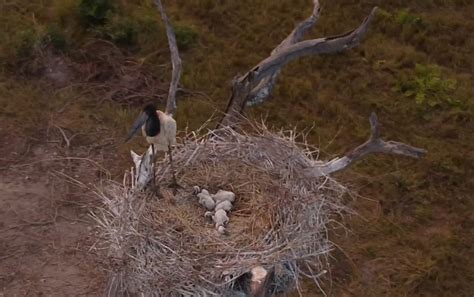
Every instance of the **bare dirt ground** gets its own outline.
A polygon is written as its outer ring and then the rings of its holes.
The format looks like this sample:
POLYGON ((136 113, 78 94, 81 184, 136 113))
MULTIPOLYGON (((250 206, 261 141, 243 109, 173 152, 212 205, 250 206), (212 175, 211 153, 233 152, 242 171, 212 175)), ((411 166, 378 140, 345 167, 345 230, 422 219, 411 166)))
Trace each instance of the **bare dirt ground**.
POLYGON ((90 248, 94 243, 92 221, 88 213, 95 202, 86 195, 78 195, 77 189, 63 178, 60 173, 73 172, 77 175, 76 165, 64 160, 57 148, 52 144, 33 143, 29 140, 20 139, 0 131, 1 146, 0 195, 0 296, 102 296, 106 274, 97 264, 100 257, 90 248), (38 161, 36 160, 55 159, 52 161, 38 161))

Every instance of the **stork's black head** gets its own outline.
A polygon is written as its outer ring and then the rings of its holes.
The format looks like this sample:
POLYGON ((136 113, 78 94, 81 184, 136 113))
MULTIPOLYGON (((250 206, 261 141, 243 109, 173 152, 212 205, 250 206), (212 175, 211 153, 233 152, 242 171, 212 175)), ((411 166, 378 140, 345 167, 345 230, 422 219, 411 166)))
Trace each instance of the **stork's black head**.
POLYGON ((146 114, 150 117, 152 117, 156 116, 156 111, 157 109, 155 105, 150 103, 145 106, 143 110, 145 114, 146 114))
POLYGON ((160 131, 160 123, 159 118, 157 114, 157 110, 155 105, 153 104, 147 104, 144 108, 143 110, 147 117, 145 124, 145 134, 148 136, 152 137, 158 135, 160 131))

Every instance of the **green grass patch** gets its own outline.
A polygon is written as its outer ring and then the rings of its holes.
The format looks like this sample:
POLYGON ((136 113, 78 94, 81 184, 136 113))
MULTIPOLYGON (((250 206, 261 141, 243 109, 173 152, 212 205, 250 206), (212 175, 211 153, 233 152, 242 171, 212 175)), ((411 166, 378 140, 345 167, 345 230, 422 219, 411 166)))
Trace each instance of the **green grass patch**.
POLYGON ((196 43, 198 37, 198 33, 193 28, 186 26, 180 25, 176 25, 175 27, 174 25, 174 30, 178 47, 181 50, 185 50, 189 48, 196 43))
POLYGON ((88 27, 91 26, 103 25, 107 22, 110 15, 113 11, 113 1, 109 0, 81 0, 78 6, 78 14, 82 20, 84 25, 88 27))
POLYGON ((453 97, 455 92, 457 83, 455 79, 445 78, 442 76, 440 68, 434 65, 426 65, 416 64, 415 70, 410 77, 400 79, 397 88, 405 97, 413 98, 419 111, 424 115, 436 109, 447 109, 453 107, 462 107, 461 101, 453 97))

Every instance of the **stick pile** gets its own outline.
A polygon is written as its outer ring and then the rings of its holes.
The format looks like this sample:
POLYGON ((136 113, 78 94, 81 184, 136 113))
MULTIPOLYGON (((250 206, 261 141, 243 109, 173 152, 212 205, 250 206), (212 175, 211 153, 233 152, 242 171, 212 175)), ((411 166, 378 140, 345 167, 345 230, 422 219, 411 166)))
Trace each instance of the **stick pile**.
POLYGON ((327 229, 333 216, 345 211, 341 199, 347 189, 329 177, 307 178, 302 171, 316 162, 317 150, 297 141, 298 136, 294 133, 272 133, 264 125, 254 126, 251 133, 225 128, 213 131, 203 137, 192 135, 184 139, 173 151, 179 182, 184 188, 174 197, 166 185, 171 183, 170 167, 165 157, 157 166, 157 184, 161 184, 162 199, 130 187, 130 174, 125 177, 123 185, 111 181, 98 193, 103 202, 103 208, 94 214, 101 228, 104 242, 108 248, 110 263, 114 270, 110 285, 110 295, 117 296, 139 293, 150 296, 244 296, 250 292, 251 270, 257 267, 263 267, 270 273, 265 291, 270 296, 297 288, 302 275, 312 278, 316 281, 327 268, 326 258, 332 247, 327 237, 327 229), (204 217, 203 209, 195 195, 195 186, 208 189, 212 194, 223 188, 236 194, 225 235, 216 232, 215 225, 204 217))

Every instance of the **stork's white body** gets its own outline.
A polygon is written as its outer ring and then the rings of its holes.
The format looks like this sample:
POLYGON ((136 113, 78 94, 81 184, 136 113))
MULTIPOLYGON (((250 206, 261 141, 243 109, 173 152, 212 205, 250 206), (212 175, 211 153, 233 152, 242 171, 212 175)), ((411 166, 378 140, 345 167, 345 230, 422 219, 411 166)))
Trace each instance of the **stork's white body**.
POLYGON ((146 135, 145 130, 145 125, 142 126, 142 132, 146 139, 149 144, 154 144, 155 150, 160 151, 168 151, 169 147, 176 143, 176 135, 177 127, 176 122, 171 115, 169 115, 159 110, 156 110, 160 123, 160 132, 155 136, 151 137, 146 135))

